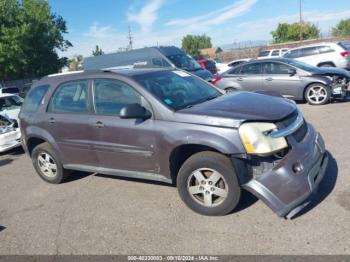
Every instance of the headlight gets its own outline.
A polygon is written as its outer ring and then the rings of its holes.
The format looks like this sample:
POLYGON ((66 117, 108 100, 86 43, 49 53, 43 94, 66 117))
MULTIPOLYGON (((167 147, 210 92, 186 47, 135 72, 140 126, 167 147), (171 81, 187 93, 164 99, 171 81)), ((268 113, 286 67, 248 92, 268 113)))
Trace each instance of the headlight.
POLYGON ((283 149, 288 147, 287 141, 284 137, 274 138, 270 137, 270 132, 277 129, 276 125, 272 123, 264 123, 256 122, 254 123, 245 123, 240 126, 239 130, 239 134, 245 148, 248 154, 261 155, 263 156, 270 155, 283 149))

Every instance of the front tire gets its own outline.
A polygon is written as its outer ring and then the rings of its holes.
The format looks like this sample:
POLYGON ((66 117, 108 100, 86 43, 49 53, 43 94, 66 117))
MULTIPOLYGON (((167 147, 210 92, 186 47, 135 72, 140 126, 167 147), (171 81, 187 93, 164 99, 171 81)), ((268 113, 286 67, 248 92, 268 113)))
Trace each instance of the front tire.
POLYGON ((69 175, 70 171, 64 169, 62 164, 51 147, 48 143, 42 143, 37 146, 33 149, 32 156, 32 161, 35 169, 39 176, 45 181, 49 183, 56 184, 62 183, 69 175))
POLYGON ((315 83, 310 85, 309 85, 305 91, 305 98, 307 102, 311 105, 323 105, 329 102, 330 100, 331 94, 331 90, 326 86, 320 83, 315 83))
POLYGON ((206 151, 195 154, 186 160, 180 169, 177 178, 177 185, 179 194, 181 198, 188 207, 194 211, 203 215, 214 216, 219 216, 228 214, 238 205, 241 195, 241 191, 235 171, 230 159, 223 155, 215 152, 206 151))

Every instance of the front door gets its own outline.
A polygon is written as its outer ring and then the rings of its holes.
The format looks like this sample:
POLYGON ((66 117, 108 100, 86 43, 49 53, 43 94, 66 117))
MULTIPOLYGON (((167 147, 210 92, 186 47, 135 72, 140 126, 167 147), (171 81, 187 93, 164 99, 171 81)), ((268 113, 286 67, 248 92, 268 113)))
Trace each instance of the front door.
POLYGON ((72 81, 64 83, 57 88, 50 101, 47 114, 45 114, 47 126, 47 129, 51 136, 55 138, 65 164, 74 165, 86 165, 93 166, 97 164, 97 160, 91 146, 91 140, 93 140, 91 126, 89 122, 88 89, 88 80, 82 80, 80 81, 72 81))
POLYGON ((292 67, 283 63, 275 62, 267 62, 263 63, 262 62, 263 72, 262 82, 265 90, 278 93, 283 96, 290 98, 298 98, 299 96, 300 90, 302 90, 302 82, 300 78, 297 73, 291 75, 288 70, 293 69, 292 67))
POLYGON ((154 119, 143 120, 137 119, 123 119, 119 117, 120 111, 126 104, 138 103, 147 108, 148 106, 147 101, 129 85, 121 81, 113 79, 96 79, 93 84, 94 108, 95 113, 90 120, 91 125, 94 129, 97 138, 93 146, 96 153, 101 168, 120 170, 136 171, 150 173, 157 173, 158 167, 155 152, 156 143, 154 133, 154 119))

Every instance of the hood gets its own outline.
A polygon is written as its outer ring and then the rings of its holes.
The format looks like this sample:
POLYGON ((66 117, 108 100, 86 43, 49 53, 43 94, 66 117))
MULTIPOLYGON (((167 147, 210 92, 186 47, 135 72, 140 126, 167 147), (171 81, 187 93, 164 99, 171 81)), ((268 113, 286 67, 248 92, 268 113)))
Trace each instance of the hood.
POLYGON ((200 70, 192 71, 188 71, 191 73, 207 81, 215 78, 212 73, 211 74, 208 70, 202 69, 198 69, 200 70))
POLYGON ((8 118, 9 119, 13 119, 18 121, 18 117, 20 110, 20 108, 18 108, 19 109, 5 110, 1 111, 0 114, 8 118))
POLYGON ((321 68, 315 68, 312 72, 313 75, 317 75, 330 76, 336 75, 338 76, 350 78, 350 72, 344 69, 339 68, 327 67, 323 67, 321 68))
POLYGON ((293 101, 283 98, 248 92, 235 92, 231 94, 222 96, 213 100, 196 105, 191 108, 184 109, 177 112, 183 115, 191 115, 186 117, 190 121, 192 120, 197 123, 202 121, 195 116, 201 116, 204 122, 203 124, 219 122, 222 123, 226 121, 215 121, 215 117, 222 120, 227 119, 235 120, 236 125, 244 121, 274 121, 282 119, 296 110, 296 106, 293 101))

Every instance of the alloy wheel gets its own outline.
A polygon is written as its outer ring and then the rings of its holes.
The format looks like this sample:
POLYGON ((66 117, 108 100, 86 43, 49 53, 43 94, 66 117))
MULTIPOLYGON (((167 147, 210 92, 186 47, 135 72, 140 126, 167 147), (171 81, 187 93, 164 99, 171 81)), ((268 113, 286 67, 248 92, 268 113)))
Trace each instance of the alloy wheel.
POLYGON ((51 155, 45 152, 43 152, 39 154, 37 159, 38 165, 39 168, 43 175, 44 175, 49 178, 53 178, 56 176, 57 172, 57 166, 55 161, 51 155))
POLYGON ((310 88, 307 93, 308 100, 313 102, 315 104, 320 104, 324 103, 327 98, 327 91, 325 87, 321 86, 314 86, 310 88))
POLYGON ((212 207, 220 205, 228 196, 228 186, 226 182, 224 177, 218 172, 212 169, 208 168, 203 168, 195 170, 189 177, 187 184, 187 189, 192 198, 198 203, 206 207, 212 207))

